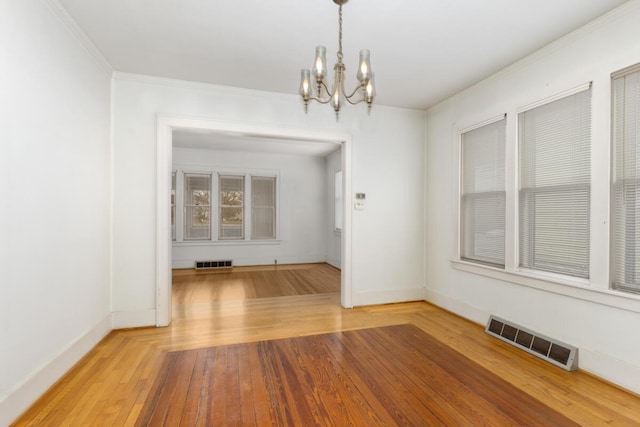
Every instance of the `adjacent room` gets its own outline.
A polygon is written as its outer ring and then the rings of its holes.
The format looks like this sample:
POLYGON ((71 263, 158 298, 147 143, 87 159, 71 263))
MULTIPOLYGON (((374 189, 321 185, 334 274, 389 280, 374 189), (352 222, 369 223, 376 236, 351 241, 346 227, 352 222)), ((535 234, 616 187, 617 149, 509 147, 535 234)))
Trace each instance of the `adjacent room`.
POLYGON ((245 1, 7 0, 0 2, 0 109, 4 133, 0 149, 0 272, 0 425, 636 425, 640 424, 640 110, 640 0, 472 1, 293 0, 245 1))

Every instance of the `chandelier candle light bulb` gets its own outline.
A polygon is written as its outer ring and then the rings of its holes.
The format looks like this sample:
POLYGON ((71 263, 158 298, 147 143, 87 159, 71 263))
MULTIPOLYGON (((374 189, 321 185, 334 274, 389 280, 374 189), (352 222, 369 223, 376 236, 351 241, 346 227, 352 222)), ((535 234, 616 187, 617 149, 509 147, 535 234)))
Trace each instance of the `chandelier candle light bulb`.
POLYGON ((305 113, 308 112, 308 104, 311 99, 323 104, 331 103, 336 115, 336 121, 339 117, 339 113, 343 99, 353 105, 365 101, 368 105, 369 113, 376 94, 373 74, 370 63, 370 51, 366 49, 361 50, 359 64, 356 76, 359 84, 351 94, 347 94, 344 87, 344 75, 345 67, 342 61, 343 56, 342 47, 342 6, 349 0, 333 0, 339 7, 339 43, 337 55, 337 62, 334 67, 334 80, 331 92, 326 82, 327 73, 326 50, 325 46, 317 46, 315 59, 311 70, 303 69, 301 73, 301 80, 299 92, 304 103, 305 113), (311 82, 311 74, 315 79, 315 92, 311 82))
POLYGON ((316 57, 314 62, 313 73, 314 77, 315 77, 318 84, 323 81, 327 74, 326 57, 326 48, 323 46, 316 46, 316 57))

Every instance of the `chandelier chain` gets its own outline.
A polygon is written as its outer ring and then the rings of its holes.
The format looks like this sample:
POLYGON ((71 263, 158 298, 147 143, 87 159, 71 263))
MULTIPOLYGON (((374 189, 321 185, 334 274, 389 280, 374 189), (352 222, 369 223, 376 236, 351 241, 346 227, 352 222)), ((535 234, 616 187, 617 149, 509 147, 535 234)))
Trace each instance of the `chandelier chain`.
POLYGON ((343 22, 342 13, 342 4, 340 4, 339 7, 339 47, 337 55, 339 64, 340 63, 342 63, 343 54, 342 49, 342 36, 343 38, 342 29, 343 22))

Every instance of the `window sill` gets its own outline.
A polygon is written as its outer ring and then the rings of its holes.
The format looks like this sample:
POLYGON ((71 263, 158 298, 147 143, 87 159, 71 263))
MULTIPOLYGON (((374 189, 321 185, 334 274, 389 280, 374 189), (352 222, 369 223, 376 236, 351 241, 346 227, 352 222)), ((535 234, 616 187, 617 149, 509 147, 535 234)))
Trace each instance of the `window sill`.
POLYGON ((539 273, 526 270, 508 271, 494 267, 477 264, 470 262, 453 259, 449 261, 455 269, 528 287, 553 293, 596 303, 630 311, 640 313, 640 295, 622 292, 609 289, 596 288, 589 284, 589 280, 579 279, 570 279, 559 275, 539 273))
POLYGON ((201 241, 185 241, 179 242, 173 241, 172 244, 173 247, 187 247, 210 246, 232 246, 255 245, 277 245, 281 244, 281 240, 203 240, 201 241))

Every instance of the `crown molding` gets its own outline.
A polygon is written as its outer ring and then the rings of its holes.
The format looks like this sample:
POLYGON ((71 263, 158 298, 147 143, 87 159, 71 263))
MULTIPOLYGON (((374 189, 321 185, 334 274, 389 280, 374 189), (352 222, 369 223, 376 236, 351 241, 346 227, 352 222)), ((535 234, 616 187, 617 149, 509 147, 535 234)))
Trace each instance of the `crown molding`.
POLYGON ((114 80, 126 82, 130 82, 190 90, 195 90, 199 92, 209 92, 218 94, 239 95, 250 97, 269 98, 277 97, 286 100, 299 99, 298 95, 266 91, 265 90, 253 89, 202 82, 165 77, 131 73, 120 71, 114 71, 112 76, 114 80))
POLYGON ((111 64, 67 11, 59 2, 58 0, 39 0, 63 25, 69 32, 81 45, 85 50, 95 61, 110 78, 115 70, 111 64))

